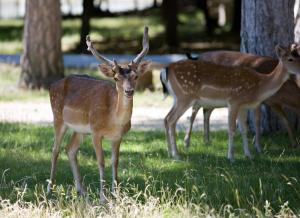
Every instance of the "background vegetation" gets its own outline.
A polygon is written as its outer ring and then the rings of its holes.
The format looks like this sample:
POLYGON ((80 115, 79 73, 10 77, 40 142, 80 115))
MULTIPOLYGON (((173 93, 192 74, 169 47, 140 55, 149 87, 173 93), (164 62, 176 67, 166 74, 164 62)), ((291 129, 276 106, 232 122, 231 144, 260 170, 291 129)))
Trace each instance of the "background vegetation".
MULTIPOLYGON (((143 16, 131 15, 118 17, 106 18, 91 18, 91 37, 97 41, 97 46, 101 52, 106 53, 124 54, 129 53, 134 54, 140 50, 140 40, 142 37, 144 25, 149 25, 150 29, 150 54, 164 54, 168 49, 164 41, 164 28, 160 18, 158 9, 152 9, 150 13, 143 16)), ((194 11, 190 12, 184 11, 178 15, 179 22, 178 33, 182 45, 175 51, 179 52, 196 51, 221 48, 228 49, 239 49, 239 36, 230 32, 229 26, 217 28, 214 35, 207 35, 204 25, 203 13, 199 11, 194 11)), ((0 42, 0 53, 9 54, 20 53, 22 50, 22 43, 23 19, 10 19, 8 20, 1 20, 0 25, 0 42)), ((62 46, 63 52, 68 53, 72 53, 77 52, 77 47, 80 40, 80 34, 81 22, 79 18, 74 18, 70 19, 64 19, 62 25, 63 29, 62 46)))

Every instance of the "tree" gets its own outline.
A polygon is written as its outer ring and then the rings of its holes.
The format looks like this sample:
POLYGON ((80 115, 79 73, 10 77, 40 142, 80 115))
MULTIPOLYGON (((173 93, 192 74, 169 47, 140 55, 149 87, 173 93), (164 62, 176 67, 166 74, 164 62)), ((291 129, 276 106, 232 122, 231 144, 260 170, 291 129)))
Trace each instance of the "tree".
POLYGON ((206 30, 209 35, 213 34, 215 27, 217 27, 217 21, 210 16, 210 14, 207 0, 197 0, 196 3, 197 8, 202 9, 204 14, 205 20, 205 22, 206 30))
POLYGON ((154 0, 153 3, 152 7, 154 8, 158 8, 158 4, 157 0, 154 0))
POLYGON ((86 44, 86 34, 87 36, 90 32, 90 19, 95 9, 94 10, 93 0, 83 0, 83 12, 81 18, 81 25, 80 44, 80 51, 83 53, 87 53, 86 44))
POLYGON ((178 9, 178 1, 176 0, 163 0, 162 5, 162 10, 163 18, 165 26, 165 35, 167 44, 171 50, 177 47, 178 46, 177 27, 178 21, 177 17, 178 9))
POLYGON ((240 32, 241 28, 241 0, 234 0, 233 21, 231 31, 238 33, 240 32))
POLYGON ((23 37, 23 53, 21 56, 21 74, 19 82, 19 86, 23 88, 38 89, 43 88, 48 89, 51 83, 63 77, 63 67, 61 47, 61 13, 59 0, 26 0, 26 10, 23 37))
POLYGON ((295 33, 295 39, 294 39, 296 43, 300 43, 300 1, 298 0, 295 3, 296 9, 295 24, 294 35, 295 33))
MULTIPOLYGON (((244 52, 276 57, 274 48, 278 44, 285 46, 289 46, 294 41, 294 13, 293 15, 294 0, 274 0, 270 1, 252 0, 242 0, 241 45, 241 51, 244 52)), ((275 114, 267 108, 263 114, 263 130, 270 131, 278 130, 281 126, 275 114)))

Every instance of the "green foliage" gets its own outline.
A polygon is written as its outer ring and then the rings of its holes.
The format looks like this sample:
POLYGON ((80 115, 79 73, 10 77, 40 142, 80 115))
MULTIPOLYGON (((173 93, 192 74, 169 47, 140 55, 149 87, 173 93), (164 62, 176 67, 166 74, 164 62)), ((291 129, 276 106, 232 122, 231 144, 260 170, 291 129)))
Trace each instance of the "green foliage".
MULTIPOLYGON (((236 138, 235 157, 236 161, 231 165, 226 158, 226 142, 227 134, 223 131, 212 132, 211 136, 212 142, 209 146, 204 145, 201 140, 202 132, 195 132, 192 136, 190 151, 179 150, 183 155, 183 161, 174 161, 168 157, 164 133, 159 131, 150 131, 146 132, 132 131, 125 136, 121 146, 119 172, 120 192, 117 198, 112 198, 112 202, 116 208, 122 206, 127 217, 132 206, 141 209, 150 203, 156 209, 150 210, 148 216, 158 213, 168 217, 173 217, 174 213, 196 215, 202 211, 206 214, 212 213, 216 216, 229 215, 252 215, 264 216, 268 213, 273 215, 281 213, 290 214, 294 213, 299 214, 300 210, 299 202, 300 198, 300 171, 299 150, 283 146, 288 142, 285 134, 274 134, 263 139, 264 154, 255 156, 254 161, 244 158, 240 138, 236 138)), ((12 202, 18 202, 22 194, 22 203, 29 202, 36 204, 46 201, 45 208, 51 209, 50 205, 66 215, 75 213, 72 209, 75 204, 82 205, 74 211, 79 212, 96 203, 87 205, 74 191, 73 179, 68 160, 62 146, 58 164, 55 190, 51 197, 44 194, 50 171, 51 150, 53 141, 53 127, 19 124, 1 124, 0 126, 0 176, 0 195, 2 199, 8 199, 12 202)), ((78 154, 79 162, 85 185, 88 187, 91 201, 97 201, 99 175, 90 137, 86 137, 78 154)), ((110 144, 105 140, 104 147, 106 162, 105 174, 109 185, 111 181, 110 144)), ((183 143, 183 134, 179 133, 178 139, 179 149, 183 143)), ((70 137, 69 132, 64 139, 64 145, 70 137)), ((108 213, 113 213, 113 209, 106 209, 108 213)), ((105 209, 98 208, 102 213, 105 209)))
MULTIPOLYGON (((119 16, 108 18, 95 18, 91 19, 91 35, 93 39, 97 41, 96 46, 104 53, 115 53, 124 54, 129 53, 133 54, 140 51, 141 41, 144 26, 147 25, 151 28, 149 33, 151 41, 151 46, 150 53, 159 54, 169 52, 164 37, 164 25, 162 19, 160 10, 154 9, 143 16, 133 15, 119 16)), ((183 11, 178 14, 178 35, 181 42, 180 46, 176 52, 181 52, 194 50, 195 51, 220 48, 238 48, 238 37, 229 33, 229 27, 217 28, 214 36, 208 36, 205 31, 205 25, 203 13, 197 9, 192 11, 183 11), (207 43, 201 44, 204 40, 207 43), (199 43, 196 45, 193 43, 199 43)), ((22 51, 22 43, 23 19, 11 19, 9 20, 1 20, 0 27, 0 53, 4 53, 8 54, 19 53, 22 51)), ((63 52, 76 52, 80 39, 81 20, 77 17, 72 19, 64 19, 62 23, 63 34, 62 39, 62 48, 63 52)))

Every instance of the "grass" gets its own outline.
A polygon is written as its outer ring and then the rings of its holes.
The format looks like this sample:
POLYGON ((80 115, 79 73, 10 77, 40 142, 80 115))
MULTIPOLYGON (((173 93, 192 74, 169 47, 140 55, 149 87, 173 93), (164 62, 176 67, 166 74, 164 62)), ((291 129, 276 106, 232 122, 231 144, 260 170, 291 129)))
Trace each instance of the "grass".
POLYGON ((17 101, 48 101, 49 98, 48 91, 43 90, 37 91, 23 90, 18 88, 18 81, 21 71, 21 70, 20 66, 15 66, 4 64, 0 64, 0 102, 17 101))
MULTIPOLYGON (((19 89, 17 85, 21 70, 20 66, 16 66, 4 64, 0 64, 0 102, 5 102, 20 101, 24 102, 28 101, 43 102, 49 102, 49 95, 48 91, 44 90, 36 90, 32 91, 19 89)), ((172 104, 172 99, 170 98, 163 100, 162 88, 160 83, 158 70, 153 70, 153 80, 156 91, 151 93, 148 89, 142 92, 138 92, 135 94, 134 105, 137 106, 166 107, 170 107, 172 104), (144 98, 146 94, 147 98, 144 98)), ((87 74, 98 78, 107 79, 107 78, 102 77, 98 70, 86 68, 82 69, 68 69, 68 67, 65 71, 65 75, 76 74, 87 74)))
MULTIPOLYGON (((253 161, 246 159, 242 153, 241 139, 237 138, 235 150, 235 164, 230 164, 225 157, 227 136, 225 131, 213 132, 211 136, 212 142, 210 146, 205 146, 199 138, 202 132, 193 133, 190 150, 182 151, 183 133, 179 133, 178 140, 180 151, 183 155, 183 161, 174 161, 168 158, 164 133, 157 131, 142 132, 136 131, 129 132, 124 139, 121 146, 119 170, 120 186, 119 195, 115 198, 111 198, 109 205, 101 206, 98 202, 98 171, 91 143, 90 137, 86 137, 82 145, 78 156, 84 181, 89 190, 90 202, 86 202, 75 193, 73 183, 72 176, 67 157, 63 149, 59 158, 56 180, 57 185, 52 196, 45 196, 45 190, 50 169, 51 150, 53 139, 52 127, 20 124, 12 124, 0 123, 0 173, 2 177, 0 181, 0 215, 14 213, 18 210, 23 211, 29 210, 38 217, 42 213, 63 216, 97 216, 138 217, 161 216, 165 217, 200 216, 227 216, 231 215, 240 216, 267 216, 300 214, 300 172, 299 149, 292 149, 284 146, 288 138, 283 134, 275 134, 263 139, 264 155, 256 156, 253 161)), ((105 141, 104 146, 106 161, 105 175, 111 185, 110 154, 110 144, 105 141)), ((64 145, 70 137, 69 132, 64 140, 64 145)))
MULTIPOLYGON (((170 52, 167 47, 164 37, 164 27, 161 18, 160 10, 155 9, 143 16, 132 15, 107 18, 95 18, 91 19, 91 37, 97 41, 96 46, 104 53, 117 53, 121 54, 130 53, 132 54, 140 51, 140 42, 143 32, 143 27, 147 24, 150 28, 150 42, 151 48, 150 53, 159 54, 170 52)), ((181 42, 179 48, 173 52, 197 51, 217 48, 230 49, 238 49, 238 35, 229 34, 229 27, 217 28, 214 36, 208 36, 205 31, 204 24, 205 26, 204 17, 201 11, 196 10, 190 11, 182 11, 178 17, 179 22, 178 27, 178 36, 181 42), (193 43, 198 43, 205 42, 210 45, 201 45, 193 46, 193 43)), ((0 53, 10 54, 22 52, 22 43, 23 19, 10 19, 8 20, 1 20, 0 25, 0 53)), ((78 51, 77 49, 80 39, 80 31, 81 23, 80 19, 65 19, 62 23, 63 34, 62 39, 62 50, 66 53, 73 53, 78 51)))

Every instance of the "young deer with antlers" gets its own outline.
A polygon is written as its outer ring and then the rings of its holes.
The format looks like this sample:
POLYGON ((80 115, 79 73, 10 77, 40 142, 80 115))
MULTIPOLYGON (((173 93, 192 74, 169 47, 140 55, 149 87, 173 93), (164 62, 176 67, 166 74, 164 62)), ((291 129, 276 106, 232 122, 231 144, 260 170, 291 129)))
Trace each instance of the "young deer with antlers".
POLYGON ((66 129, 69 128, 74 132, 69 143, 66 145, 66 150, 71 166, 77 191, 84 196, 86 192, 82 184, 76 157, 79 146, 84 134, 91 134, 99 168, 100 180, 100 200, 105 203, 106 199, 104 192, 104 157, 102 145, 102 139, 106 138, 111 141, 112 157, 112 190, 115 191, 117 180, 117 172, 119 156, 119 150, 122 136, 130 130, 133 102, 133 98, 136 81, 139 75, 147 71, 151 62, 141 62, 149 49, 148 27, 145 27, 143 38, 143 49, 132 62, 125 67, 121 67, 116 61, 112 61, 99 54, 95 49, 88 35, 86 41, 88 48, 97 59, 103 63, 99 65, 100 71, 108 77, 113 78, 116 82, 115 86, 110 82, 96 79, 86 76, 70 76, 53 84, 50 89, 50 100, 54 118, 55 140, 53 147, 51 173, 48 188, 49 193, 53 184, 60 144, 66 129))
MULTIPOLYGON (((215 51, 211 52, 207 52, 203 53, 197 58, 187 55, 189 59, 212 62, 218 64, 229 66, 240 66, 249 67, 260 73, 266 74, 271 72, 275 68, 278 63, 278 60, 270 57, 255 55, 232 51, 215 51)), ((285 106, 300 115, 300 89, 293 79, 288 79, 281 87, 279 91, 262 103, 268 106, 277 114, 287 130, 292 147, 297 147, 298 145, 297 141, 284 109, 285 106)), ((260 126, 261 118, 260 107, 258 107, 254 114, 255 126, 255 147, 258 152, 261 152, 260 139, 260 126)), ((190 141, 190 137, 194 120, 201 106, 200 104, 195 103, 192 110, 192 114, 190 118, 190 122, 185 135, 184 142, 185 147, 188 148, 190 141)), ((204 126, 204 142, 209 144, 209 122, 210 116, 214 108, 203 108, 204 126)))
POLYGON ((180 158, 178 154, 175 136, 175 128, 178 119, 186 110, 197 102, 206 108, 213 107, 228 107, 228 151, 227 156, 229 160, 233 161, 233 141, 237 116, 241 125, 241 129, 245 155, 251 159, 251 155, 248 146, 246 116, 247 109, 257 108, 263 101, 277 92, 284 82, 288 80, 289 76, 289 72, 296 74, 300 69, 300 58, 297 52, 293 49, 276 46, 276 52, 279 58, 279 62, 275 69, 269 75, 260 74, 251 69, 242 67, 233 67, 225 66, 203 61, 185 60, 173 63, 168 66, 166 71, 162 71, 161 76, 162 80, 173 97, 174 101, 173 107, 165 118, 165 123, 168 146, 170 155, 176 159, 180 158))

